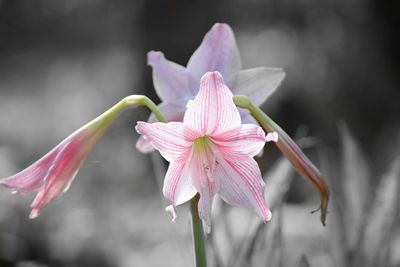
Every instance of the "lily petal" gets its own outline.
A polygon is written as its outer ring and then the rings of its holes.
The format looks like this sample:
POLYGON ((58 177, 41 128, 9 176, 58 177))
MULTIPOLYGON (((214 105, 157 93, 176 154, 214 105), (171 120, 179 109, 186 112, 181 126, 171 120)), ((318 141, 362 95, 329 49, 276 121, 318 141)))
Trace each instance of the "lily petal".
POLYGON ((230 204, 244 207, 255 211, 265 223, 271 219, 271 213, 264 200, 264 188, 265 184, 261 177, 260 170, 255 160, 251 158, 245 159, 238 161, 231 161, 219 156, 219 162, 218 167, 216 170, 216 178, 220 183, 218 195, 219 193, 223 199, 230 204))
POLYGON ((241 70, 241 61, 240 56, 232 29, 226 24, 216 23, 208 33, 207 33, 198 49, 194 53, 191 57, 187 65, 188 70, 197 81, 207 72, 212 71, 219 71, 227 82, 228 86, 230 86, 235 74, 241 70))
POLYGON ((46 181, 43 190, 40 190, 31 205, 32 210, 29 217, 34 218, 38 216, 43 208, 44 208, 56 197, 61 193, 67 191, 72 181, 78 172, 84 160, 85 160, 95 144, 96 143, 91 142, 82 146, 82 143, 78 142, 70 142, 62 150, 48 175, 45 179, 46 181))
POLYGON ((248 69, 240 71, 237 75, 235 80, 235 84, 232 88, 235 95, 245 95, 249 97, 253 103, 257 105, 261 105, 278 87, 284 78, 286 73, 282 70, 284 69, 276 68, 258 67, 256 68, 248 69))
POLYGON ((180 162, 171 162, 168 169, 164 182, 163 191, 164 196, 175 206, 179 205, 193 198, 197 192, 192 182, 188 168, 189 162, 182 161, 180 162))
POLYGON ((202 134, 218 134, 227 130, 240 127, 241 122, 239 112, 232 99, 233 96, 229 88, 224 85, 223 78, 219 72, 207 72, 202 78, 200 84, 200 90, 194 101, 192 103, 188 108, 184 116, 183 123, 189 127, 194 129, 202 134))
POLYGON ((55 149, 33 164, 27 168, 20 172, 10 177, 4 179, 0 181, 3 185, 10 188, 14 188, 15 191, 13 193, 23 194, 34 190, 38 190, 45 182, 43 177, 47 177, 52 168, 50 167, 54 166, 54 162, 62 150, 64 146, 57 146, 55 149))
MULTIPOLYGON (((186 110, 186 107, 183 105, 168 103, 163 102, 158 105, 158 109, 159 108, 161 112, 169 122, 176 121, 182 121, 186 110)), ((154 151, 154 148, 148 140, 147 140, 142 136, 140 136, 136 144, 136 147, 140 152, 144 153, 148 153, 154 151)), ((149 118, 148 121, 150 123, 154 122, 158 122, 158 120, 154 114, 152 113, 149 118)))
POLYGON ((251 124, 244 124, 239 128, 233 129, 223 133, 219 135, 213 135, 212 138, 213 143, 215 144, 220 152, 223 153, 224 157, 232 160, 253 157, 259 153, 263 148, 267 140, 264 132, 261 127, 251 124))
POLYGON ((211 231, 210 230, 211 222, 211 215, 212 203, 215 195, 218 191, 219 181, 215 179, 214 168, 215 168, 214 163, 215 159, 212 150, 206 144, 205 151, 193 151, 190 163, 190 169, 193 183, 200 196, 198 207, 199 216, 205 223, 207 232, 211 231))
POLYGON ((0 180, 0 183, 9 188, 13 188, 15 193, 26 193, 34 190, 38 192, 31 206, 32 210, 29 218, 36 218, 44 208, 56 197, 67 189, 81 166, 96 143, 100 138, 108 127, 109 123, 102 123, 99 121, 95 121, 83 127, 71 135, 47 154, 29 167, 19 173, 7 178, 0 180))
POLYGON ((177 161, 186 159, 190 151, 190 148, 194 141, 199 135, 194 131, 186 127, 180 122, 160 123, 149 123, 138 121, 136 127, 136 131, 144 136, 144 138, 151 142, 151 143, 156 149, 160 151, 161 155, 169 162, 177 161))
POLYGON ((211 229, 211 217, 212 205, 215 194, 215 193, 210 191, 208 187, 205 187, 200 193, 200 197, 199 201, 198 206, 199 217, 202 219, 205 224, 205 229, 206 233, 210 233, 211 229))
POLYGON ((173 62, 166 60, 162 52, 150 51, 148 54, 148 65, 152 66, 153 72, 153 81, 155 89, 157 93, 161 100, 170 103, 180 103, 185 99, 187 100, 193 98, 197 92, 194 91, 196 86, 193 78, 191 74, 182 66, 173 62))

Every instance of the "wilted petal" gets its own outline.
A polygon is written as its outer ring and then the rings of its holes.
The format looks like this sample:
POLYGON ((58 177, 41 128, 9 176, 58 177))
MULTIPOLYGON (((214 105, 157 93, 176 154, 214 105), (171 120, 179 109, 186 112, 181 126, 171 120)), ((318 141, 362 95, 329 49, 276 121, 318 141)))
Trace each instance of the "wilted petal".
POLYGON ((264 132, 261 127, 251 124, 245 124, 240 127, 235 129, 230 130, 221 134, 212 136, 212 140, 216 145, 219 151, 223 153, 225 158, 234 159, 246 158, 253 157, 259 153, 263 148, 267 140, 264 132))
POLYGON ((164 196, 175 206, 179 205, 189 200, 194 197, 197 192, 193 184, 188 167, 190 162, 186 161, 181 161, 179 162, 174 162, 170 163, 164 182, 163 191, 164 196))
MULTIPOLYGON (((287 157, 298 172, 314 186, 319 190, 321 200, 319 209, 321 210, 321 221, 324 226, 325 223, 329 198, 329 189, 320 172, 310 160, 302 151, 292 139, 288 136, 284 130, 269 117, 258 107, 251 102, 246 96, 235 96, 234 101, 239 107, 248 109, 253 115, 265 130, 277 133, 279 137, 276 144, 283 154, 287 157)), ((274 135, 273 138, 278 137, 274 135)))
POLYGON ((206 35, 198 49, 194 53, 190 59, 187 66, 190 73, 192 73, 194 78, 198 80, 207 72, 214 71, 220 72, 225 79, 228 85, 230 86, 234 75, 241 70, 241 63, 240 56, 232 29, 226 24, 216 23, 206 35))
POLYGON ((253 103, 257 105, 261 105, 278 87, 284 78, 286 73, 281 69, 277 68, 257 67, 257 68, 248 69, 240 71, 235 78, 235 84, 232 89, 235 95, 245 95, 249 97, 253 103))
POLYGON ((38 216, 43 209, 56 197, 61 194, 63 190, 67 189, 70 183, 78 172, 80 167, 96 143, 109 125, 109 123, 102 124, 100 121, 93 121, 93 123, 83 127, 70 136, 43 157, 28 168, 13 176, 0 180, 0 183, 15 190, 15 192, 24 193, 29 192, 34 190, 38 192, 31 206, 32 210, 29 218, 34 218, 38 216))
POLYGON ((124 109, 136 107, 142 105, 154 106, 154 104, 144 96, 133 95, 125 98, 95 119, 83 126, 68 137, 43 157, 29 167, 17 174, 5 179, 0 179, 0 183, 7 187, 11 188, 16 192, 25 193, 33 190, 38 192, 31 206, 32 210, 29 218, 34 218, 56 197, 67 190, 82 165, 97 142, 112 123, 124 109))
POLYGON ((271 220, 271 213, 268 207, 266 206, 264 198, 264 188, 265 184, 261 177, 260 170, 255 160, 251 158, 245 159, 238 161, 231 161, 220 157, 218 166, 216 170, 216 178, 219 182, 219 192, 218 192, 225 201, 233 205, 241 206, 255 211, 264 222, 271 220))
POLYGON ((161 155, 169 162, 177 161, 185 159, 188 155, 190 151, 191 146, 198 135, 196 132, 186 127, 180 122, 160 123, 149 123, 137 121, 136 131, 140 134, 142 134, 144 138, 151 142, 151 143, 156 149, 160 151, 161 155))
MULTIPOLYGON (((163 115, 165 116, 166 120, 170 122, 175 121, 183 121, 184 114, 187 108, 183 105, 168 103, 162 102, 164 103, 159 104, 158 107, 163 115)), ((136 144, 136 148, 141 152, 144 153, 148 153, 154 151, 154 148, 148 140, 147 140, 142 136, 140 136, 136 144)), ((158 122, 158 120, 154 114, 152 113, 149 118, 148 121, 150 123, 154 122, 158 122)))
POLYGON ((222 77, 219 72, 208 72, 202 77, 201 81, 199 94, 188 108, 185 114, 183 123, 189 127, 194 129, 200 133, 205 134, 217 134, 226 131, 230 129, 239 127, 241 123, 239 112, 232 99, 232 94, 228 87, 224 85, 222 77))
POLYGON ((66 144, 61 144, 50 152, 33 164, 22 171, 10 177, 0 180, 0 182, 7 187, 13 188, 15 193, 21 193, 21 194, 40 189, 45 182, 43 177, 46 177, 51 170, 57 157, 62 151, 66 144))
POLYGON ((166 60, 162 52, 149 51, 148 56, 148 64, 152 67, 153 71, 153 82, 157 93, 161 100, 170 103, 179 103, 185 100, 192 98, 196 95, 196 90, 194 80, 191 74, 182 66, 170 61, 166 60))
MULTIPOLYGON (((51 201, 61 193, 66 191, 69 188, 70 184, 78 172, 80 167, 95 144, 95 142, 90 142, 86 144, 81 143, 80 140, 73 140, 65 146, 48 176, 45 179, 46 181, 43 189, 39 191, 32 204, 31 205, 32 211, 29 217, 34 218, 38 216, 43 208, 47 206, 51 201)), ((81 140, 84 142, 89 140, 81 140)))

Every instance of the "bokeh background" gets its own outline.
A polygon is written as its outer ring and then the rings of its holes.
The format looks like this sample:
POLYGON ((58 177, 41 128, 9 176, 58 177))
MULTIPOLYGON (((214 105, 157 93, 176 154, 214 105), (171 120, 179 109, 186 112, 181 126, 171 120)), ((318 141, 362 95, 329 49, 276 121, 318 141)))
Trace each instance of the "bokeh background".
MULTIPOLYGON (((0 0, 0 177, 6 177, 28 166, 76 129, 128 94, 146 94, 159 103, 152 86, 151 70, 146 63, 146 53, 150 50, 163 51, 168 59, 185 65, 207 31, 217 22, 227 22, 235 32, 244 68, 263 66, 283 67, 288 74, 279 89, 264 105, 263 109, 304 147, 305 151, 321 169, 331 187, 332 199, 326 228, 321 227, 317 213, 311 216, 310 211, 318 206, 318 195, 311 186, 295 174, 276 148, 270 145, 260 162, 262 170, 266 173, 267 197, 273 209, 274 219, 270 224, 261 224, 254 214, 216 202, 213 221, 214 229, 207 238, 210 266, 400 266, 400 235, 398 212, 399 179, 400 81, 400 2, 395 0, 345 0, 327 1, 305 0, 190 1, 168 0, 149 1, 71 0, 0 0)), ((144 109, 135 109, 123 114, 98 144, 81 170, 69 191, 49 206, 40 217, 34 220, 28 220, 29 207, 34 195, 12 196, 7 189, 0 189, 0 266, 34 267, 39 266, 119 266, 193 266, 189 218, 186 207, 180 208, 178 221, 173 225, 164 210, 166 204, 160 190, 166 164, 158 155, 142 155, 134 148, 137 137, 134 128, 136 120, 146 120, 150 112, 144 109)))

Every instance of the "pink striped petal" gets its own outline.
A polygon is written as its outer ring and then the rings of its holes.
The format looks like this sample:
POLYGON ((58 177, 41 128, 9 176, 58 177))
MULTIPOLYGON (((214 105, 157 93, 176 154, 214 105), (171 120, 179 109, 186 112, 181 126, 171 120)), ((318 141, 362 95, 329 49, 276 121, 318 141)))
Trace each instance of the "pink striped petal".
MULTIPOLYGON (((176 121, 181 122, 183 119, 186 109, 185 105, 180 105, 169 103, 164 103, 166 102, 159 104, 158 107, 159 108, 161 112, 169 122, 176 121)), ((148 153, 154 151, 154 148, 148 140, 147 140, 142 136, 140 136, 136 144, 136 148, 141 152, 144 153, 148 153)), ((154 122, 158 122, 158 120, 154 114, 152 113, 149 118, 148 121, 150 123, 154 122)))
POLYGON ((36 218, 40 213, 53 199, 66 190, 78 171, 81 165, 84 161, 109 124, 102 124, 97 121, 93 121, 93 123, 84 126, 66 139, 47 154, 29 167, 19 173, 8 178, 0 180, 0 183, 15 190, 18 193, 26 193, 34 190, 38 192, 31 206, 32 210, 29 218, 36 218))
POLYGON ((38 190, 41 188, 45 181, 44 177, 47 177, 51 171, 55 161, 57 157, 66 145, 62 144, 55 148, 49 153, 44 156, 39 160, 22 171, 10 177, 0 180, 0 183, 9 188, 13 188, 15 190, 14 193, 22 194, 36 190, 38 190))
POLYGON ((200 198, 198 204, 198 208, 199 216, 203 221, 205 225, 206 233, 210 233, 211 229, 211 217, 212 205, 215 194, 215 193, 211 191, 209 187, 202 188, 202 191, 198 193, 200 193, 200 198))
POLYGON ((175 206, 179 205, 189 200, 194 197, 197 192, 193 184, 188 166, 189 166, 189 162, 185 161, 180 162, 171 162, 168 169, 164 182, 163 191, 164 196, 175 206))
POLYGON ((140 134, 152 144, 161 154, 166 160, 170 162, 184 160, 188 157, 188 153, 190 152, 190 148, 194 141, 199 135, 194 131, 186 127, 180 122, 160 123, 148 123, 138 121, 136 127, 136 131, 140 134))
POLYGON ((208 72, 202 77, 201 81, 199 94, 196 97, 185 113, 183 123, 189 127, 194 129, 198 132, 205 135, 218 134, 227 130, 240 127, 241 122, 239 112, 232 99, 232 94, 228 87, 224 85, 221 74, 217 72, 208 72))
POLYGON ((265 223, 271 219, 271 213, 268 207, 266 206, 264 198, 264 188, 265 184, 261 177, 260 170, 255 160, 251 158, 245 159, 238 161, 231 161, 220 157, 218 167, 216 170, 216 178, 219 182, 219 189, 218 193, 224 200, 230 204, 248 208, 256 212, 265 223))
POLYGON ((229 86, 233 80, 233 76, 241 70, 241 61, 240 56, 232 29, 226 24, 217 23, 212 28, 205 36, 201 44, 191 57, 188 63, 187 67, 190 73, 192 73, 194 78, 198 81, 206 72, 213 71, 217 71, 221 73, 229 86))
POLYGON ((216 158, 211 147, 209 147, 207 143, 204 147, 196 151, 196 149, 193 151, 190 163, 190 170, 194 186, 200 195, 198 206, 199 217, 203 220, 206 226, 207 232, 209 232, 211 224, 211 214, 212 204, 214 197, 218 190, 219 185, 219 181, 215 177, 214 172, 216 167, 215 162, 216 158))
POLYGON ((182 66, 170 61, 166 60, 162 52, 149 51, 148 56, 148 64, 152 67, 153 71, 153 81, 155 89, 157 93, 161 100, 170 103, 179 103, 186 100, 193 98, 195 96, 196 92, 195 93, 196 88, 194 80, 191 74, 182 66))
POLYGON ((232 88, 235 95, 244 95, 248 96, 255 105, 261 105, 278 87, 284 78, 286 73, 281 69, 277 68, 257 67, 257 68, 248 69, 240 71, 235 78, 235 84, 232 88))
POLYGON ((237 159, 253 157, 259 153, 263 148, 267 140, 264 132, 261 127, 251 124, 245 124, 240 127, 235 129, 230 130, 219 135, 213 135, 211 138, 217 147, 219 151, 223 154, 225 158, 230 159, 237 159))
POLYGON ((36 218, 44 208, 56 197, 67 190, 70 184, 78 172, 84 161, 95 144, 96 143, 91 142, 87 144, 82 144, 80 140, 73 140, 65 146, 62 153, 49 174, 46 178, 46 182, 43 189, 39 191, 32 204, 31 205, 32 210, 29 218, 36 218))

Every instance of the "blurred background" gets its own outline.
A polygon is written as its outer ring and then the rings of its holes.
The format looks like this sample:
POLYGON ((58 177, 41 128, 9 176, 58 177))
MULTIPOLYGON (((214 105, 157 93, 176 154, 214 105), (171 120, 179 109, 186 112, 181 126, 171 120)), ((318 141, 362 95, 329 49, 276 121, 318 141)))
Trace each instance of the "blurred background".
MULTIPOLYGON (((326 228, 321 226, 318 213, 310 214, 318 205, 318 194, 308 183, 298 177, 273 145, 268 145, 263 158, 259 160, 267 182, 266 194, 274 215, 272 222, 265 225, 253 214, 239 208, 228 207, 219 201, 215 202, 212 234, 207 237, 210 266, 400 266, 400 234, 398 208, 399 183, 400 77, 400 2, 395 0, 338 0, 334 1, 286 0, 181 1, 177 0, 140 1, 80 0, 0 0, 0 177, 6 177, 24 168, 43 155, 69 134, 128 94, 146 94, 159 103, 152 86, 151 70, 146 63, 146 53, 150 50, 162 50, 168 59, 184 65, 214 22, 229 23, 235 33, 244 68, 262 66, 283 67, 288 74, 279 89, 264 105, 263 109, 304 147, 305 151, 321 170, 331 187, 332 195, 326 228)), ((144 109, 136 109, 123 114, 98 144, 81 170, 68 193, 57 199, 35 220, 28 220, 29 206, 35 194, 12 196, 8 189, 0 189, 0 266, 34 267, 39 266, 96 266, 101 267, 124 266, 193 266, 190 226, 186 207, 180 208, 178 221, 173 225, 164 210, 166 203, 160 191, 166 164, 157 154, 143 155, 134 148, 138 136, 134 130, 135 121, 147 119, 149 112, 144 109)))

